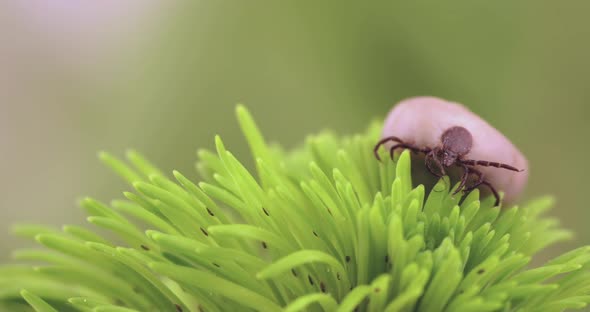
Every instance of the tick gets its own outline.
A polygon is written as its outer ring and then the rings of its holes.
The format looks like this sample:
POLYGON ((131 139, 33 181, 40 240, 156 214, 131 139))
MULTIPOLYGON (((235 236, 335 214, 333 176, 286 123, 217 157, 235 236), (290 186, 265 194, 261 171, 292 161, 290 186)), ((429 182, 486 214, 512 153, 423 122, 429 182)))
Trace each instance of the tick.
POLYGON ((379 159, 378 151, 381 146, 390 142, 396 143, 388 148, 392 158, 397 149, 408 149, 415 153, 421 153, 425 155, 425 162, 427 170, 433 175, 439 178, 447 174, 447 169, 453 167, 463 169, 459 185, 453 194, 461 192, 467 193, 480 186, 485 186, 490 189, 496 200, 495 205, 499 205, 500 199, 498 189, 493 185, 497 182, 504 190, 508 190, 508 196, 513 197, 523 188, 526 181, 526 173, 522 178, 513 176, 525 170, 515 167, 521 165, 526 168, 526 160, 518 150, 499 132, 482 119, 459 104, 448 102, 437 98, 427 97, 407 99, 394 107, 386 122, 382 139, 377 143, 374 149, 375 156, 379 159), (477 180, 471 185, 467 185, 470 176, 474 176, 477 180), (501 160, 514 160, 510 164, 501 160), (503 171, 503 175, 490 170, 503 171), (492 161, 487 157, 494 157, 492 161), (488 160, 481 160, 477 158, 483 158, 488 160))

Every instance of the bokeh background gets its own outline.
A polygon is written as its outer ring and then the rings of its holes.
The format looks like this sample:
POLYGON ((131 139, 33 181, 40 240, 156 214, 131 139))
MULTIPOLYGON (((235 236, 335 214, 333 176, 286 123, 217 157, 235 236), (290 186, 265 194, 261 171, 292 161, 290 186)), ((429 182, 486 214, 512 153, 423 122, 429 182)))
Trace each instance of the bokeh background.
POLYGON ((363 131, 370 121, 383 118, 395 102, 413 95, 433 95, 462 102, 503 132, 524 152, 531 162, 530 182, 525 198, 551 193, 559 199, 552 213, 577 234, 573 241, 548 251, 549 255, 590 242, 588 198, 590 114, 590 2, 586 0, 482 1, 374 1, 363 4, 344 1, 191 1, 109 0, 80 2, 63 0, 0 1, 0 234, 0 262, 8 259, 10 250, 24 242, 9 235, 10 225, 18 221, 58 225, 84 222, 84 215, 75 200, 86 194, 108 202, 129 188, 94 157, 100 149, 122 156, 127 147, 135 147, 168 172, 175 168, 195 178, 194 164, 197 148, 213 148, 213 136, 220 133, 229 148, 241 157, 249 156, 234 117, 234 104, 244 102, 255 116, 268 139, 293 148, 308 134, 329 128, 345 134, 363 131))

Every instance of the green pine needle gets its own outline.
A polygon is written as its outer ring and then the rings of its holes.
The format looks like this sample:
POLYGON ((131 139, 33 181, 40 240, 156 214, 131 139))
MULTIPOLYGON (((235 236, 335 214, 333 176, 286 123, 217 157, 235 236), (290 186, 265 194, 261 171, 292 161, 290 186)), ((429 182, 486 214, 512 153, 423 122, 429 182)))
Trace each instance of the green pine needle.
POLYGON ((40 312, 58 312, 46 302, 42 299, 31 293, 23 289, 20 293, 24 300, 33 307, 35 311, 40 312))
POLYGON ((289 152, 267 144, 249 112, 242 106, 237 107, 237 117, 255 160, 257 174, 252 174, 226 147, 220 137, 215 137, 216 152, 200 151, 198 168, 203 180, 195 183, 176 171, 167 176, 134 150, 126 153, 128 164, 105 152, 99 153, 99 159, 130 184, 130 190, 109 205, 87 197, 80 204, 88 213, 88 222, 119 237, 116 243, 85 227, 66 225, 62 231, 38 225, 14 226, 14 233, 37 241, 44 248, 16 250, 13 255, 17 264, 0 265, 0 308, 9 311, 292 311, 558 311, 583 308, 590 300, 590 247, 582 247, 560 256, 537 268, 528 267, 532 256, 553 243, 569 238, 572 234, 560 228, 555 220, 542 215, 554 203, 551 198, 543 197, 518 207, 493 208, 493 197, 480 201, 477 189, 463 199, 453 195, 448 178, 441 179, 430 191, 412 184, 409 153, 405 152, 392 161, 378 162, 372 155, 372 148, 378 137, 380 125, 374 124, 364 134, 342 138, 328 132, 309 137, 302 148, 289 152))

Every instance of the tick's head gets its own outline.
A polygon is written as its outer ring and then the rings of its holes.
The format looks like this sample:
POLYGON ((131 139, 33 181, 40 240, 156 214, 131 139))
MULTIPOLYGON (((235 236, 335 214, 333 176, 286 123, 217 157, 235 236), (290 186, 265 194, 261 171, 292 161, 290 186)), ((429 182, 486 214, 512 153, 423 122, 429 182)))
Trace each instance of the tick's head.
POLYGON ((458 126, 454 126, 445 130, 441 137, 443 155, 441 157, 445 165, 447 165, 445 159, 449 158, 449 161, 454 161, 448 165, 452 165, 458 157, 465 155, 471 150, 473 142, 471 134, 468 130, 462 127, 458 126), (448 156, 444 156, 445 152, 448 156))
POLYGON ((449 167, 453 165, 457 161, 458 155, 455 153, 449 150, 443 148, 438 151, 437 156, 439 160, 442 164, 445 167, 449 167))

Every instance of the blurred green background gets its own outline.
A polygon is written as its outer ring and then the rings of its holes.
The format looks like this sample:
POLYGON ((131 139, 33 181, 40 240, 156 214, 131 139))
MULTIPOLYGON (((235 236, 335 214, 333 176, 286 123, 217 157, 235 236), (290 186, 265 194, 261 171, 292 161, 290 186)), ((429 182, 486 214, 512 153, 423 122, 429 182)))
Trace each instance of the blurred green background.
POLYGON ((234 105, 239 102, 248 105, 268 139, 292 148, 307 135, 328 128, 347 134, 362 131, 371 120, 383 118, 394 103, 408 96, 433 95, 464 103, 509 137, 526 155, 531 162, 530 182, 525 198, 551 193, 559 199, 552 213, 577 234, 575 240, 547 252, 552 253, 590 242, 586 192, 590 167, 587 161, 590 107, 590 26, 588 1, 506 1, 376 1, 365 4, 342 1, 207 1, 175 2, 102 0, 91 5, 62 1, 9 1, 0 4, 0 183, 0 261, 8 258, 10 250, 25 242, 9 235, 9 226, 17 221, 54 224, 83 223, 84 214, 74 200, 85 194, 108 202, 129 188, 96 160, 96 151, 105 149, 121 156, 128 146, 138 149, 166 171, 179 170, 194 178, 195 150, 213 147, 213 136, 220 133, 229 148, 244 159, 249 156, 234 117, 234 105))

